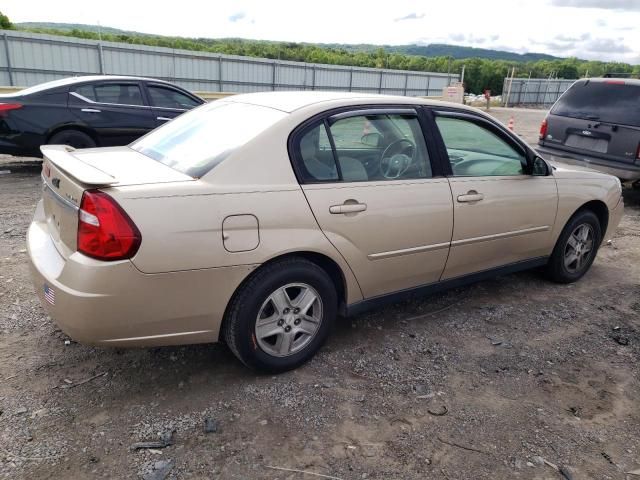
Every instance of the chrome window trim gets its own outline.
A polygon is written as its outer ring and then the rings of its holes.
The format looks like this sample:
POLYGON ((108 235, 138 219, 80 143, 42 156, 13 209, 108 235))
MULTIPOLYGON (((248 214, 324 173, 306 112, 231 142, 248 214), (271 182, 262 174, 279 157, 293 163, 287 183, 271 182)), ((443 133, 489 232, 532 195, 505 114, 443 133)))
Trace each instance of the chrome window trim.
POLYGON ((114 106, 119 106, 139 108, 148 109, 155 109, 170 110, 178 112, 186 112, 188 109, 180 109, 165 107, 160 107, 145 105, 138 105, 124 104, 103 102, 99 102, 89 99, 74 91, 68 93, 69 94, 89 104, 95 105, 114 106))

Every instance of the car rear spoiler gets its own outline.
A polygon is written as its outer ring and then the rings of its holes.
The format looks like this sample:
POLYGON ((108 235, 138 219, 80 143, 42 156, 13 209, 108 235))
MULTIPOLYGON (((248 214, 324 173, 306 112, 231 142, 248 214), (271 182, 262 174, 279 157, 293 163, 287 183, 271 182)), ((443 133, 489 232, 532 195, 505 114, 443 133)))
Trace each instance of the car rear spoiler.
POLYGON ((73 147, 65 145, 42 145, 40 149, 45 158, 61 170, 83 184, 97 186, 115 185, 119 181, 113 176, 93 166, 82 161, 73 154, 75 150, 73 147))

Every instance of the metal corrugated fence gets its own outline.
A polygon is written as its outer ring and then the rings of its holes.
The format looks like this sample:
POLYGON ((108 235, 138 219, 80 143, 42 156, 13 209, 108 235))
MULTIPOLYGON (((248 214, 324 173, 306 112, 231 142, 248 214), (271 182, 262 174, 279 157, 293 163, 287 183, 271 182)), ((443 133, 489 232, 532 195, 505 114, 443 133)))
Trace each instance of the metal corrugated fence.
POLYGON ((546 79, 534 78, 528 79, 514 78, 512 82, 509 96, 510 78, 505 78, 503 85, 502 99, 503 104, 508 103, 508 106, 550 106, 577 80, 573 79, 546 79))
POLYGON ((145 76, 167 80, 193 91, 228 92, 249 92, 269 90, 337 90, 417 96, 440 96, 444 87, 459 79, 459 75, 330 65, 264 59, 185 50, 89 40, 0 29, 0 85, 28 86, 70 76, 92 74, 111 74, 145 76))

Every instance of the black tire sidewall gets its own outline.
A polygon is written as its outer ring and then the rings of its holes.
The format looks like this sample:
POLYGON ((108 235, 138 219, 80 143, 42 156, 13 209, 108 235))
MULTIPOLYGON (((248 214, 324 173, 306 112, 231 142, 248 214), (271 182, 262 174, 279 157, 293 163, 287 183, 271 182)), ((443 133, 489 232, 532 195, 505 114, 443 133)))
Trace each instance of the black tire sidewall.
POLYGON ((597 255, 598 250, 602 239, 602 233, 600 223, 597 216, 593 212, 585 210, 578 213, 568 222, 559 239, 552 257, 552 267, 554 279, 561 282, 568 283, 577 281, 588 272, 597 255), (578 226, 585 223, 590 225, 594 231, 594 246, 592 250, 592 254, 587 262, 581 270, 577 272, 569 272, 564 263, 564 254, 568 240, 570 236, 578 226))
POLYGON ((295 368, 309 360, 313 356, 326 340, 330 332, 337 314, 337 296, 335 288, 329 276, 319 267, 309 262, 297 262, 280 269, 274 269, 263 275, 258 274, 260 278, 248 288, 244 289, 237 298, 238 307, 230 321, 235 322, 234 335, 234 341, 237 352, 243 362, 254 369, 267 372, 281 372, 295 368), (321 297, 323 309, 323 318, 319 329, 309 344, 301 351, 287 357, 275 357, 264 352, 258 344, 255 335, 255 324, 259 311, 267 297, 280 287, 291 283, 306 283, 313 287, 321 297))
POLYGON ((96 146, 96 143, 90 135, 78 130, 64 130, 53 135, 48 142, 50 144, 65 144, 77 148, 91 148, 96 146))

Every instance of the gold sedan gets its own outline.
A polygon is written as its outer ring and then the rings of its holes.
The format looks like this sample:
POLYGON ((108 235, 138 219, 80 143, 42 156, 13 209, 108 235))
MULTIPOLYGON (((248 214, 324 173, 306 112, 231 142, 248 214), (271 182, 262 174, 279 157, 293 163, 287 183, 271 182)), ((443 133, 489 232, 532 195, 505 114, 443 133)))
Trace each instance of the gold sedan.
POLYGON ((518 137, 477 109, 405 97, 311 92, 244 94, 210 103, 185 114, 126 147, 78 150, 65 146, 43 146, 43 199, 38 204, 27 240, 34 284, 44 307, 61 328, 77 341, 106 346, 151 346, 224 341, 245 365, 270 372, 295 368, 313 356, 326 339, 336 318, 407 298, 473 282, 488 276, 543 266, 551 279, 560 282, 575 282, 588 271, 603 240, 612 235, 623 213, 620 182, 614 177, 584 169, 576 170, 550 165, 518 137))

